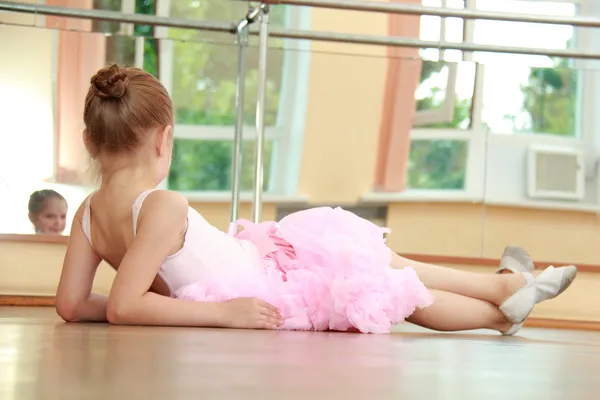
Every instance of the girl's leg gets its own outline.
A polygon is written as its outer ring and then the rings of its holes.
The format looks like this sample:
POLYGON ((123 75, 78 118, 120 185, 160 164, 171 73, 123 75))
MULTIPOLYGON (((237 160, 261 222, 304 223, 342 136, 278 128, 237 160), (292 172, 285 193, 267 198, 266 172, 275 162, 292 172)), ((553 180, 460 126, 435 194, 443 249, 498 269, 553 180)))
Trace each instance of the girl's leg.
MULTIPOLYGON (((416 311, 407 321, 436 330, 459 330, 488 328, 509 334, 514 334, 535 305, 541 301, 554 298, 568 287, 576 277, 577 269, 573 266, 554 268, 550 267, 544 270, 539 282, 537 277, 533 282, 529 275, 517 274, 483 274, 466 272, 413 261, 394 254, 390 265, 394 268, 412 267, 424 284, 434 296, 434 303, 425 309, 416 311), (525 277, 531 282, 521 294, 515 297, 510 296, 526 285, 525 277), (510 297, 509 302, 503 302, 510 297)), ((534 271, 533 275, 540 275, 534 271)))
POLYGON ((525 285, 525 279, 519 274, 486 274, 466 272, 440 266, 422 263, 410 260, 393 253, 391 266, 398 269, 411 266, 428 289, 443 291, 489 302, 498 306, 511 295, 520 288, 525 285))
POLYGON ((478 329, 489 329, 496 330, 500 332, 506 332, 512 325, 499 310, 498 308, 488 302, 448 292, 437 290, 430 290, 434 297, 434 303, 429 307, 415 311, 407 320, 410 322, 423 327, 440 331, 456 331, 478 329))

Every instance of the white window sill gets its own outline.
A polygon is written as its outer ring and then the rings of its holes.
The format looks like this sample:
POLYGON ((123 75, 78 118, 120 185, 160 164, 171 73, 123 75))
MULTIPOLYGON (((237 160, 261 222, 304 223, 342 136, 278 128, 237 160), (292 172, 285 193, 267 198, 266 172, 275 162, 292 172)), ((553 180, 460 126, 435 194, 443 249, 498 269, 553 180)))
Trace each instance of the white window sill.
MULTIPOLYGON (((181 191, 180 193, 184 195, 189 202, 200 203, 230 203, 232 195, 230 191, 193 191, 189 192, 181 191)), ((308 202, 308 197, 299 195, 284 195, 267 193, 263 193, 262 198, 263 203, 292 204, 300 204, 308 202)), ((240 192, 240 203, 251 203, 253 196, 252 192, 240 192)))
POLYGON ((365 203, 378 203, 401 202, 474 202, 472 203, 481 202, 481 199, 479 199, 462 190, 410 190, 403 192, 373 192, 366 194, 361 197, 361 201, 365 203))
POLYGON ((520 208, 568 211, 574 211, 600 214, 600 206, 588 203, 575 202, 545 201, 540 201, 530 200, 521 202, 487 198, 470 194, 464 191, 422 190, 411 190, 400 193, 379 193, 375 192, 366 194, 360 198, 363 203, 439 203, 468 203, 520 208))

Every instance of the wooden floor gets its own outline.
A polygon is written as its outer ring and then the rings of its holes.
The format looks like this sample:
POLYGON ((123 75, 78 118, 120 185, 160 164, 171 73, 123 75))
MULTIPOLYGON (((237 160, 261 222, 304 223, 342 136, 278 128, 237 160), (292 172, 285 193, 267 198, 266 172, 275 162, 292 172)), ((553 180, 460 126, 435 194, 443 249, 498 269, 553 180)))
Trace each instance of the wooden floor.
POLYGON ((504 337, 488 332, 452 334, 434 333, 406 325, 393 335, 372 335, 300 332, 273 332, 180 328, 122 327, 62 323, 50 308, 0 307, 0 400, 139 399, 259 399, 263 400, 324 399, 390 399, 407 400, 464 399, 485 400, 600 399, 600 333, 525 329, 519 337, 504 337))

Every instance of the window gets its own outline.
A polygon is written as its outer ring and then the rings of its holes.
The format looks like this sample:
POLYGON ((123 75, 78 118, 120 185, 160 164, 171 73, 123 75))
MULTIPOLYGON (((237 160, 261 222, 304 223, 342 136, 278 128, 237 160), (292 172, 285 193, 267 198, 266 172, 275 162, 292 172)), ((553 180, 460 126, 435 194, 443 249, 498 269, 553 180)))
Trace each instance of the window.
POLYGON ((463 140, 445 140, 414 140, 411 145, 411 149, 408 166, 408 177, 407 182, 409 188, 418 189, 464 189, 465 185, 468 142, 463 140))
POLYGON ((444 190, 464 190, 467 176, 467 164, 469 145, 469 131, 471 127, 474 88, 476 65, 472 62, 451 62, 423 60, 420 82, 415 95, 417 112, 415 116, 414 124, 415 128, 411 134, 411 146, 407 171, 407 189, 444 190))
MULTIPOLYGON (((456 62, 462 60, 461 51, 451 50, 421 49, 420 54, 424 60, 422 66, 420 83, 416 94, 417 102, 417 111, 414 122, 414 126, 430 126, 434 124, 455 125, 454 120, 457 97, 454 90, 457 86, 458 70, 456 62), (444 61, 454 61, 449 63, 444 61)), ((420 23, 420 40, 451 42, 455 43, 462 42, 466 26, 461 18, 444 18, 432 16, 422 16, 420 23)), ((425 0, 422 5, 428 6, 464 9, 464 0, 425 0)), ((465 79, 464 70, 460 78, 465 79)), ((466 106, 463 101, 462 108, 466 106)), ((472 91, 469 97, 472 97, 472 91)))
MULTIPOLYGON (((420 19, 420 39, 430 41, 442 41, 454 43, 458 43, 462 42, 465 34, 465 28, 469 25, 460 18, 445 18, 434 16, 422 16, 420 19)), ((447 50, 441 51, 434 49, 421 49, 421 56, 426 59, 437 59, 449 61, 460 61, 462 57, 461 51, 453 50, 447 50)), ((465 0, 423 0, 423 6, 438 7, 443 7, 457 9, 465 9, 465 0)))
MULTIPOLYGON (((420 82, 416 92, 416 109, 407 174, 408 188, 415 190, 460 190, 469 198, 490 197, 495 191, 485 190, 494 182, 507 182, 511 187, 502 201, 526 202, 524 159, 527 147, 534 143, 585 148, 594 153, 593 122, 589 112, 585 120, 578 117, 587 109, 594 110, 594 96, 584 96, 585 82, 594 82, 596 72, 581 67, 577 61, 550 57, 479 52, 441 51, 434 49, 420 50, 423 63, 420 82)), ((463 21, 459 19, 422 16, 421 20, 420 39, 546 49, 587 49, 599 32, 589 29, 560 25, 497 21, 463 21)), ((570 16, 593 14, 589 4, 574 1, 508 0, 426 0, 423 5, 474 9, 498 12, 570 16)))
POLYGON ((422 64, 420 81, 415 94, 416 100, 416 114, 414 122, 414 127, 468 129, 471 123, 471 112, 474 89, 476 65, 471 62, 452 62, 424 60, 422 64))
MULTIPOLYGON (((106 37, 106 63, 116 63, 143 68, 158 77, 158 40, 154 38, 155 30, 153 26, 134 24, 125 24, 108 21, 101 21, 93 20, 92 25, 93 32, 112 33, 106 37)), ((114 11, 120 11, 124 13, 151 14, 156 14, 156 0, 94 0, 93 8, 114 11)))
MULTIPOLYGON (((233 140, 195 140, 176 138, 174 142, 173 159, 169 180, 169 187, 182 191, 196 191, 200 189, 207 191, 220 191, 230 188, 233 144, 233 140)), ((242 145, 242 155, 245 164, 241 174, 241 190, 251 190, 254 186, 254 150, 253 141, 245 140, 242 145)), ((273 140, 265 141, 264 185, 263 189, 267 190, 270 176, 272 170, 273 140)))
MULTIPOLYGON (((175 145, 172 168, 166 184, 171 189, 185 191, 223 191, 231 189, 231 168, 235 114, 235 99, 238 63, 238 48, 230 34, 200 32, 170 28, 162 28, 158 36, 169 38, 161 40, 159 69, 161 79, 173 97, 176 118, 175 145)), ((293 120, 299 102, 306 101, 298 96, 308 77, 300 75, 297 64, 309 55, 295 50, 299 44, 271 38, 269 43, 266 103, 265 180, 265 191, 281 193, 287 191, 282 183, 290 169, 289 160, 295 158, 288 153, 300 149, 291 149, 289 137, 294 133, 293 120)), ((254 167, 255 112, 258 78, 257 39, 251 36, 247 54, 244 117, 244 135, 242 169, 242 190, 249 190, 253 187, 254 167)), ((159 14, 174 17, 236 22, 248 12, 248 3, 236 2, 169 0, 159 2, 159 14)), ((270 26, 300 27, 306 14, 287 7, 271 7, 270 26)))
MULTIPOLYGON (((483 77, 482 123, 494 133, 538 133, 577 136, 575 119, 577 103, 579 98, 578 87, 579 73, 573 69, 571 60, 538 56, 479 53, 474 55, 474 60, 485 64, 485 73, 483 77)), ((536 24, 500 21, 476 21, 474 28, 474 42, 480 44, 496 44, 547 49, 577 48, 577 39, 573 26, 536 24)), ((570 2, 503 0, 477 0, 477 8, 486 11, 511 12, 517 8, 521 13, 566 16, 574 16, 578 14, 575 4, 570 2)))
MULTIPOLYGON (((408 162, 407 175, 407 189, 446 190, 465 190, 469 144, 466 135, 455 131, 470 129, 472 120, 471 116, 476 66, 470 62, 462 62, 462 52, 454 50, 421 49, 419 54, 423 59, 419 84, 415 93, 416 103, 416 112, 413 124, 415 128, 411 134, 411 149, 408 162)), ((459 18, 444 18, 432 16, 421 16, 419 39, 431 41, 462 43, 468 24, 459 18)), ((464 9, 464 0, 424 0, 423 5, 428 6, 464 9)))

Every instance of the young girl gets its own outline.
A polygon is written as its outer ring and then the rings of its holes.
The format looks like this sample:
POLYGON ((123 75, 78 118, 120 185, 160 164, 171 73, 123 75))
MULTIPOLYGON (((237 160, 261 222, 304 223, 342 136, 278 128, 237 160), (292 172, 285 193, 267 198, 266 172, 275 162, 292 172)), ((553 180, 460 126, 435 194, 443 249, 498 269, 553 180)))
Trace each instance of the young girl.
POLYGON ((171 99, 159 81, 142 70, 111 65, 94 75, 85 102, 83 139, 90 156, 99 163, 102 186, 82 204, 76 213, 57 294, 57 311, 65 321, 107 321, 114 324, 310 330, 358 330, 365 333, 388 333, 395 324, 406 320, 433 329, 449 331, 483 328, 493 329, 506 334, 515 334, 536 303, 556 296, 567 288, 576 276, 576 267, 548 268, 538 274, 527 272, 524 253, 507 252, 499 272, 509 269, 517 274, 475 274, 412 261, 395 254, 384 244, 383 229, 342 209, 322 207, 290 214, 278 223, 267 222, 256 225, 246 221, 239 222, 244 229, 234 237, 214 228, 176 192, 153 189, 167 176, 171 162, 173 115, 171 99), (102 259, 118 271, 108 298, 90 293, 95 272, 102 259))
POLYGON ((47 189, 33 192, 30 196, 28 205, 29 219, 33 225, 37 234, 53 234, 58 235, 62 234, 66 226, 67 203, 64 197, 54 190, 47 189))

